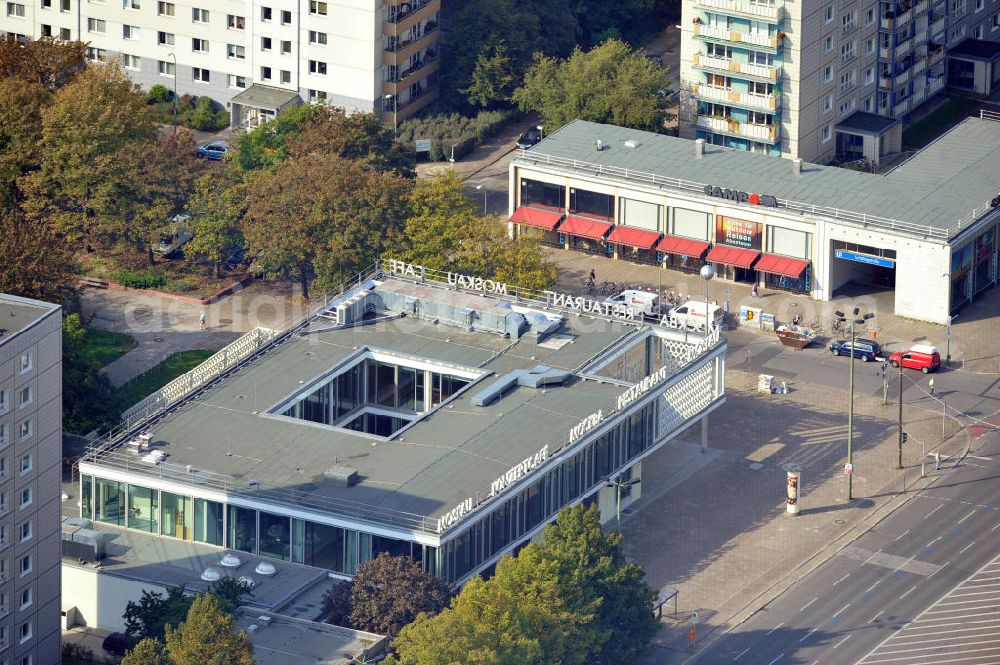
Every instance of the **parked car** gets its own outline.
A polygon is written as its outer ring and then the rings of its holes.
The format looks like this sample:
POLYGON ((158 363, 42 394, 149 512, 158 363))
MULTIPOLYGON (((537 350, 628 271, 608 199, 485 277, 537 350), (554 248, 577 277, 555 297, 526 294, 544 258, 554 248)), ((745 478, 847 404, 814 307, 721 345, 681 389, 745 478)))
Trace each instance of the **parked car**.
POLYGON ((519 148, 526 149, 535 145, 542 140, 542 132, 536 128, 531 128, 522 133, 516 142, 516 146, 519 148))
POLYGON ((215 141, 198 146, 196 153, 197 157, 213 160, 220 160, 225 157, 229 149, 229 144, 224 141, 215 141))
POLYGON ((173 258, 179 255, 184 245, 192 239, 195 234, 188 228, 187 224, 191 219, 190 215, 181 213, 174 216, 170 219, 170 223, 169 230, 164 232, 161 236, 159 242, 153 246, 153 253, 168 258, 173 258))
MULTIPOLYGON (((880 356, 881 350, 880 346, 876 341, 864 338, 856 338, 853 347, 853 353, 854 357, 860 358, 862 362, 874 361, 880 356)), ((837 340, 831 344, 830 349, 834 356, 851 355, 851 343, 846 340, 837 340)))
POLYGON ((928 345, 915 345, 906 351, 898 351, 890 355, 889 362, 895 367, 904 366, 902 367, 917 369, 924 373, 936 371, 940 368, 941 360, 940 355, 936 347, 928 345))
POLYGON ((605 299, 606 303, 631 307, 642 312, 643 315, 650 317, 655 317, 660 315, 659 297, 656 293, 634 290, 626 290, 619 294, 605 299))

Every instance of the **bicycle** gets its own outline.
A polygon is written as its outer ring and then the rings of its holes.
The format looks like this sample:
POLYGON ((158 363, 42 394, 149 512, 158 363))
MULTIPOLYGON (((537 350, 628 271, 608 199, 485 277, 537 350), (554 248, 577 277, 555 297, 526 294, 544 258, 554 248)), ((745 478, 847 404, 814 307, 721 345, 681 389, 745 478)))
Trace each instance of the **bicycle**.
POLYGON ((847 328, 845 323, 838 318, 833 318, 830 323, 830 330, 832 334, 839 335, 843 335, 847 333, 847 328))

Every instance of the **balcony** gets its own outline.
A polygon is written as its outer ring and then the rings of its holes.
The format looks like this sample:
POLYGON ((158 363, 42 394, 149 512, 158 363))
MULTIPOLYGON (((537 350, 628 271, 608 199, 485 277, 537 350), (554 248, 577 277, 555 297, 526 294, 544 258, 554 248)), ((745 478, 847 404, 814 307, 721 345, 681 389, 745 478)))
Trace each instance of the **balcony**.
POLYGON ((940 45, 934 45, 930 49, 926 60, 928 68, 942 61, 945 55, 945 49, 940 45))
POLYGON ((693 66, 698 69, 732 74, 773 83, 777 81, 778 68, 773 66, 761 65, 746 63, 739 63, 731 60, 709 56, 702 54, 694 54, 693 59, 693 66))
POLYGON ((761 95, 736 92, 729 88, 704 84, 695 84, 692 89, 695 96, 704 100, 718 102, 749 109, 775 112, 779 106, 777 95, 761 95))
POLYGON ((773 144, 777 143, 775 125, 761 125, 739 122, 731 118, 721 117, 712 117, 698 114, 695 126, 715 133, 751 139, 751 140, 773 144))
POLYGON ((905 83, 910 80, 910 69, 903 69, 896 74, 895 83, 897 86, 905 83))
POLYGON ((407 60, 416 53, 432 45, 437 43, 438 37, 437 24, 429 24, 427 26, 423 35, 417 39, 398 43, 393 46, 386 47, 383 53, 382 63, 386 65, 396 65, 407 60))
POLYGON ((897 103, 893 108, 893 116, 898 118, 908 113, 911 108, 911 104, 912 100, 908 98, 904 100, 897 103))
POLYGON ((945 24, 946 20, 944 16, 939 16, 941 17, 936 18, 934 22, 931 26, 929 32, 932 36, 937 35, 945 30, 945 24))
POLYGON ((928 0, 918 0, 914 8, 914 15, 918 16, 922 14, 927 11, 929 5, 928 0))
POLYGON ((423 61, 416 66, 406 71, 400 73, 396 80, 392 81, 385 81, 383 85, 383 94, 389 94, 396 95, 409 88, 410 85, 424 79, 440 69, 440 60, 425 55, 423 61))
POLYGON ((763 19, 767 21, 776 22, 780 20, 780 9, 775 5, 768 5, 736 0, 695 0, 695 5, 728 15, 742 16, 757 19, 763 19))
POLYGON ((945 85, 944 76, 938 76, 932 80, 928 80, 926 89, 927 93, 927 97, 930 97, 944 89, 945 85))
POLYGON ((754 33, 742 33, 728 30, 723 28, 696 23, 694 29, 694 36, 739 44, 751 45, 755 47, 768 49, 776 51, 779 45, 778 37, 770 37, 766 34, 754 33))
MULTIPOLYGON (((440 0, 423 0, 412 4, 412 8, 389 16, 382 22, 382 35, 397 35, 404 34, 418 24, 425 20, 433 19, 440 9, 440 0)), ((401 3, 395 7, 409 7, 412 3, 401 3)))
POLYGON ((904 42, 897 44, 895 51, 895 56, 897 59, 905 56, 910 53, 912 49, 914 41, 913 39, 909 39, 904 42))

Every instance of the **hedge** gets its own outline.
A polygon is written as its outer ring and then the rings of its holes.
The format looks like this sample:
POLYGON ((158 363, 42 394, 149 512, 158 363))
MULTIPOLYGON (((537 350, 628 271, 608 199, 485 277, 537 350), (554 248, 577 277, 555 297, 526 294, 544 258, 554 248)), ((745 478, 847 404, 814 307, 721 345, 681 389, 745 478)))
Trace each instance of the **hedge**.
POLYGON ((452 156, 452 146, 454 146, 454 156, 456 160, 468 154, 482 142, 495 134, 508 123, 522 115, 518 110, 511 109, 498 111, 480 111, 475 117, 468 117, 456 113, 446 114, 431 114, 407 120, 400 124, 398 130, 398 141, 409 149, 415 149, 415 141, 419 139, 431 139, 431 149, 428 158, 432 161, 446 161, 452 156))

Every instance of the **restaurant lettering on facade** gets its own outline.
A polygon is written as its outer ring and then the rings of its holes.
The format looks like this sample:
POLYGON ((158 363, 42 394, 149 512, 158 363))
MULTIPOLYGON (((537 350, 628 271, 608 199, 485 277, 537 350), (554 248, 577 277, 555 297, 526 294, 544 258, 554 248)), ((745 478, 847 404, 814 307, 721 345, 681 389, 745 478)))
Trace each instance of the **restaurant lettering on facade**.
POLYGON ((717 186, 706 185, 704 191, 706 195, 729 200, 739 203, 746 203, 768 207, 778 207, 778 203, 776 197, 769 195, 764 195, 726 188, 721 188, 717 186))

